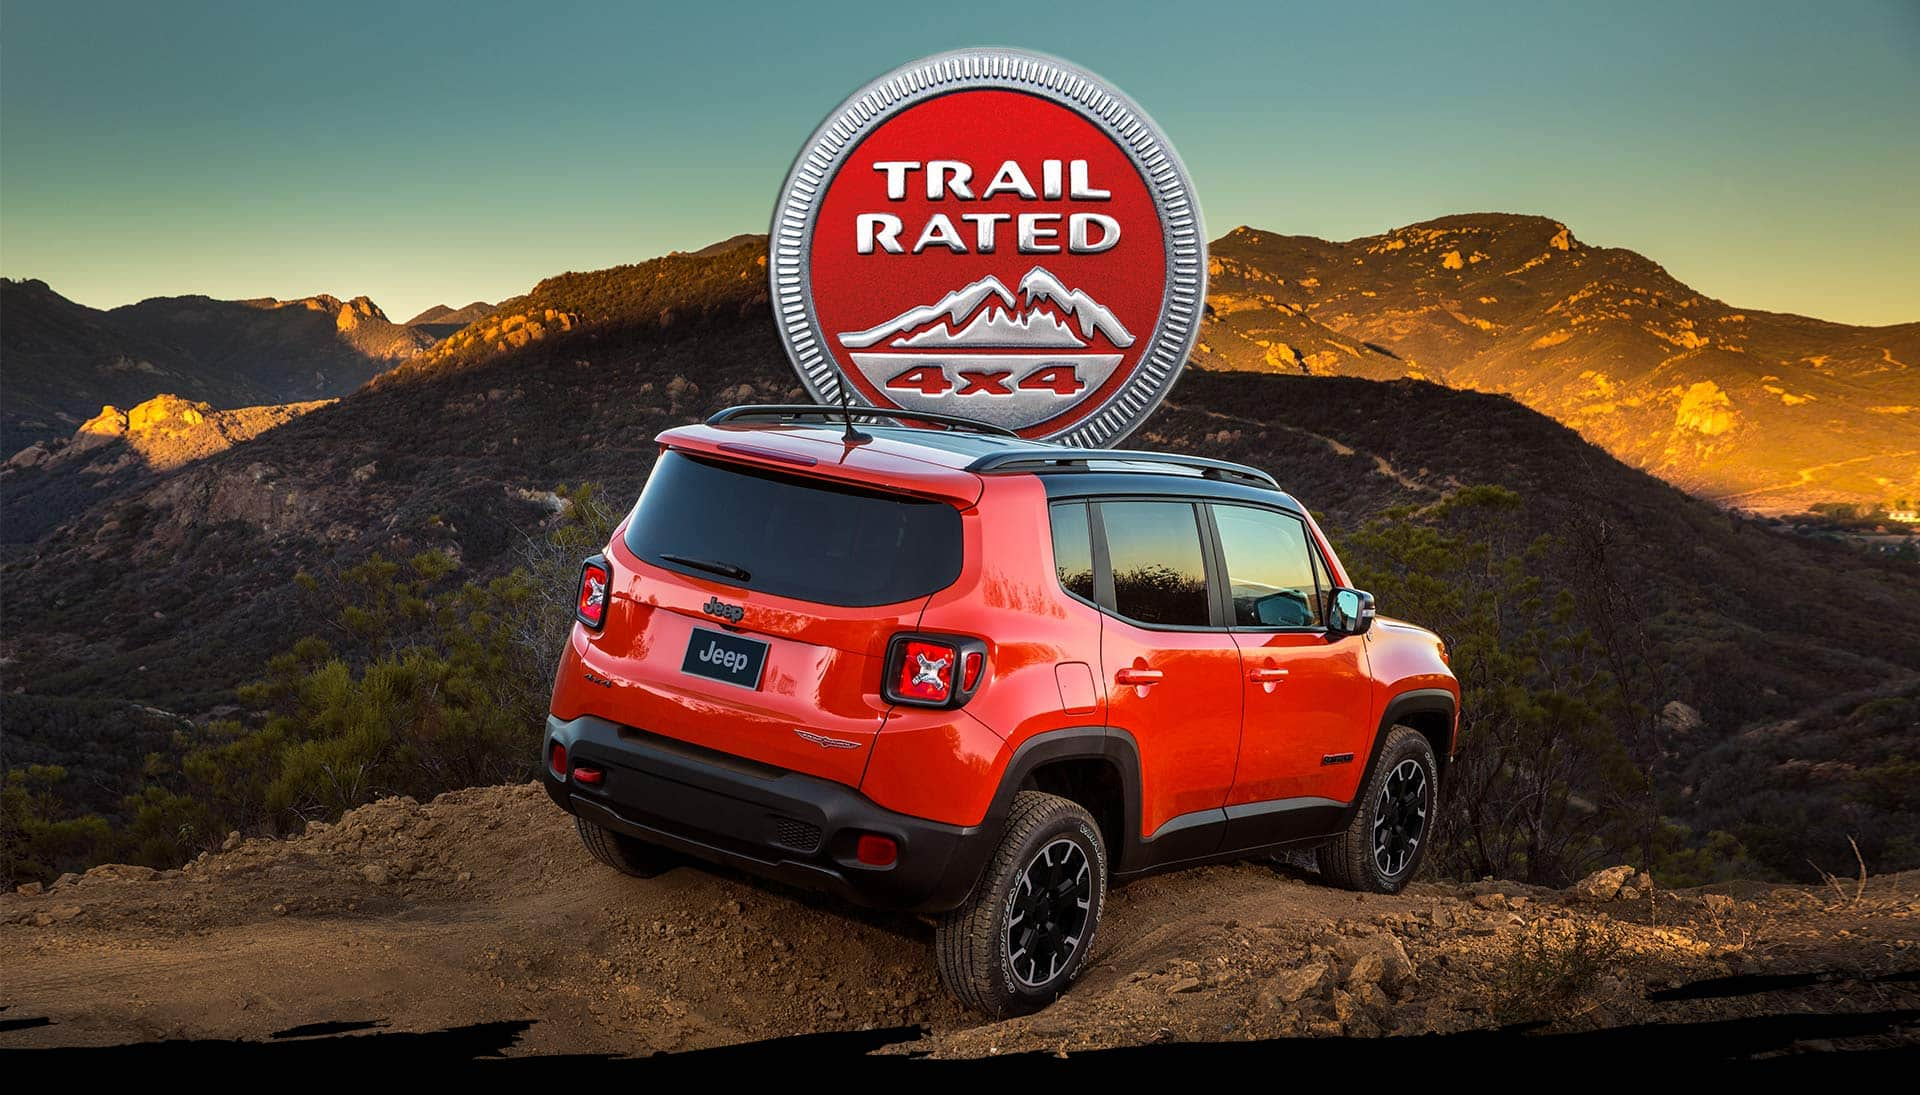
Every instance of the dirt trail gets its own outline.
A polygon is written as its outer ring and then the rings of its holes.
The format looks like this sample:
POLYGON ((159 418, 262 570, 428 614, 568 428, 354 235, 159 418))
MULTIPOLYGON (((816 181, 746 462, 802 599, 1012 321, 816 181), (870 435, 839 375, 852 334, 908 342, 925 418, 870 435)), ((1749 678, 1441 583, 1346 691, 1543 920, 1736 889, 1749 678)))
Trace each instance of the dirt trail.
MULTIPOLYGON (((394 1031, 430 1031, 489 1021, 534 1020, 510 1051, 651 1054, 815 1032, 920 1025, 926 1036, 888 1051, 964 1056, 1192 1040, 1453 1032, 1537 1019, 1563 1030, 1799 1012, 1920 1011, 1920 873, 1871 879, 1864 894, 1748 884, 1587 904, 1515 884, 1417 885, 1399 897, 1362 897, 1323 887, 1306 872, 1263 862, 1216 867, 1148 880, 1113 891, 1091 969, 1065 1000, 1035 1017, 988 1024, 954 1006, 939 988, 923 919, 867 914, 737 877, 684 868, 647 882, 618 877, 592 863, 536 785, 458 791, 424 805, 387 799, 288 841, 249 840, 173 873, 107 866, 39 893, 0 897, 0 1048, 270 1036, 305 1024, 377 1021, 394 1031), (1733 991, 1682 989, 1687 999, 1649 1002, 1648 993, 1711 978, 1805 973, 1810 984, 1740 981, 1733 991)), ((1910 1020, 1888 1020, 1870 1044, 1920 1043, 1910 1020)))

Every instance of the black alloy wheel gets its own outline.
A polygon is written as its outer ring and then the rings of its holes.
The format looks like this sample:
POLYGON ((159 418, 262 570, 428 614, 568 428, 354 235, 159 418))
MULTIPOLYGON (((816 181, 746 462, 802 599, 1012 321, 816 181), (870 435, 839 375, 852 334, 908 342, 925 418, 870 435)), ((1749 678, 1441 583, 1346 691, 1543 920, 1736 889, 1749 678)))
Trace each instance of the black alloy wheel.
POLYGON ((998 1019, 1032 1013, 1055 1001, 1083 972, 1094 949, 1108 882, 1108 858, 1101 828, 1084 806, 1061 796, 1024 789, 1015 795, 998 843, 965 902, 941 917, 935 932, 935 957, 945 986, 965 1005, 998 1019))
POLYGON ((1022 985, 1036 989, 1051 983, 1070 962, 1085 936, 1094 889, 1093 871, 1085 852, 1072 840, 1058 839, 1042 848, 1027 865, 1007 904, 1006 945, 1014 976, 1022 985))
POLYGON ((1374 812, 1373 837, 1373 854, 1376 867, 1386 878, 1395 878, 1405 872, 1411 864, 1425 834, 1429 807, 1429 786, 1425 766, 1411 757, 1400 762, 1389 774, 1381 788, 1374 812))
POLYGON ((1403 725, 1390 727, 1357 790, 1345 827, 1315 853, 1321 874, 1328 883, 1345 889, 1386 894, 1401 892, 1420 871, 1439 818, 1442 771, 1431 742, 1417 730, 1403 725))

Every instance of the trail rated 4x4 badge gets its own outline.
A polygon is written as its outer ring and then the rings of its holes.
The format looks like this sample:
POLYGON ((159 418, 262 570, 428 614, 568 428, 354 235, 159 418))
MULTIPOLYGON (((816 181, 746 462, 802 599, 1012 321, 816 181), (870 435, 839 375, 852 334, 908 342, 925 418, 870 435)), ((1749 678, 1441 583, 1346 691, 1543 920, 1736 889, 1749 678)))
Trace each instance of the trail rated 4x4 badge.
POLYGON ((1206 268, 1204 233, 1189 179, 1166 138, 1136 105, 1101 79, 1056 58, 1010 49, 965 49, 917 61, 881 77, 849 99, 814 134, 791 169, 774 216, 770 270, 776 316, 787 348, 814 398, 961 415, 1012 428, 1024 436, 1092 447, 1108 445, 1138 427, 1170 390, 1197 337, 1206 268))

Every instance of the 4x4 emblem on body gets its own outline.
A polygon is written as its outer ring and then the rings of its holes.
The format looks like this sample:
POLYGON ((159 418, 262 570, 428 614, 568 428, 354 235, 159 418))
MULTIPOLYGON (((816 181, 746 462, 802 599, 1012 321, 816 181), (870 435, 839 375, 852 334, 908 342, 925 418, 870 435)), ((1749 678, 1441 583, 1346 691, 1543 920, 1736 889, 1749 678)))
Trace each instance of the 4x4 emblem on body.
POLYGON ((1140 109, 1104 80, 1057 58, 1013 49, 963 49, 917 61, 878 78, 835 111, 800 152, 775 209, 769 267, 775 313, 785 345, 810 393, 825 404, 848 398, 883 408, 961 415, 1011 429, 1030 438, 1099 448, 1133 431, 1165 399, 1197 339, 1207 268, 1204 233, 1190 181, 1167 139, 1140 109))

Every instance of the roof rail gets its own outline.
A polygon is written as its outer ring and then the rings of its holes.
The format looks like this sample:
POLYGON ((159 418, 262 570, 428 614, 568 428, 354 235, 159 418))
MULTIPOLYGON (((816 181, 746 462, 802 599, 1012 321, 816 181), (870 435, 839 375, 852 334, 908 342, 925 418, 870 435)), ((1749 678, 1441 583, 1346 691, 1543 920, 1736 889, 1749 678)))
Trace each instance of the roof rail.
POLYGON ((886 409, 854 404, 848 407, 824 404, 767 404, 737 406, 724 409, 709 418, 706 424, 714 426, 747 420, 769 420, 780 421, 805 418, 837 419, 849 416, 856 419, 890 419, 900 423, 925 422, 943 426, 950 430, 961 430, 996 436, 1019 437, 1014 431, 997 425, 959 416, 927 412, 886 409))
POLYGON ((1088 471, 1092 462, 1105 461, 1163 465, 1198 471, 1202 477, 1215 480, 1237 480, 1276 490, 1282 489, 1271 475, 1253 467, 1204 457, 1132 450, 1104 450, 1057 448, 1010 450, 982 455, 969 464, 967 470, 982 474, 1001 472, 1088 471))

